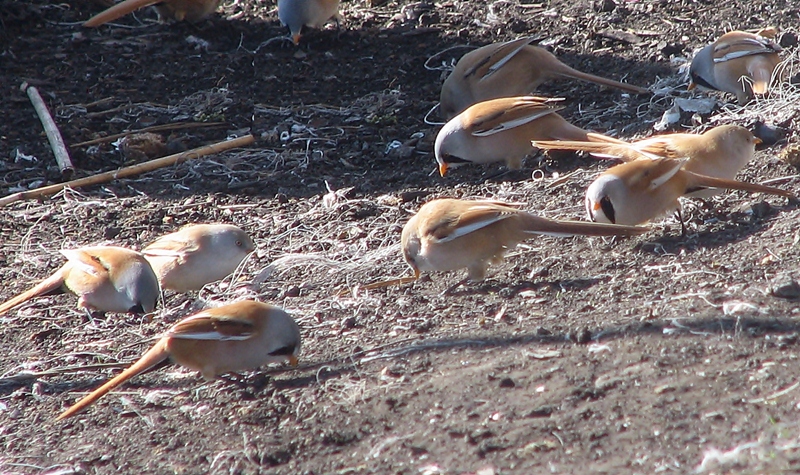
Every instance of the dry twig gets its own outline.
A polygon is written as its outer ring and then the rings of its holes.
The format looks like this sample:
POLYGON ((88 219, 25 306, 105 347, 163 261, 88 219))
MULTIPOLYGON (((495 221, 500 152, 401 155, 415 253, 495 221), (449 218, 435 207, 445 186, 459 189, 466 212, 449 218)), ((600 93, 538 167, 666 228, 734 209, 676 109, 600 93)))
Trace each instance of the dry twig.
POLYGON ((63 177, 68 178, 74 173, 74 168, 70 158, 62 136, 46 104, 36 88, 25 82, 19 88, 26 92, 42 124, 63 177))
POLYGON ((70 181, 12 194, 0 199, 0 207, 22 200, 38 198, 54 194, 66 188, 75 188, 105 183, 116 179, 123 178, 151 171, 208 155, 218 153, 233 148, 245 146, 254 143, 254 137, 249 134, 245 136, 208 145, 146 162, 117 170, 98 174, 70 181))

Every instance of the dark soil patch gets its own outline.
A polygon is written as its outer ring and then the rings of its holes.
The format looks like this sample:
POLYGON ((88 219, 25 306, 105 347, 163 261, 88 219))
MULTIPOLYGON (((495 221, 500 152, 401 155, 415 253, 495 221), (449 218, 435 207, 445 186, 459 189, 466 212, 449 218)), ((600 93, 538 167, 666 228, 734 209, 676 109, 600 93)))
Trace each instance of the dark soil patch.
MULTIPOLYGON (((668 221, 641 238, 614 241, 540 238, 520 247, 484 281, 440 295, 464 275, 430 275, 411 285, 366 292, 357 285, 408 273, 397 246, 403 222, 430 196, 489 197, 521 202, 546 217, 581 217, 584 188, 608 164, 581 157, 527 159, 525 169, 496 176, 502 167, 462 167, 443 179, 433 174, 432 143, 437 129, 422 119, 437 100, 444 72, 427 70, 424 61, 447 48, 545 33, 547 46, 573 67, 642 85, 677 76, 669 55, 685 56, 731 28, 752 29, 771 24, 795 32, 800 10, 794 1, 517 2, 343 3, 344 28, 308 32, 299 49, 271 39, 284 34, 271 2, 227 2, 212 19, 198 25, 154 23, 150 11, 119 21, 120 26, 83 31, 79 23, 100 10, 94 2, 0 1, 0 178, 0 196, 61 179, 40 126, 20 83, 37 85, 52 109, 68 145, 147 126, 179 122, 224 122, 222 126, 176 130, 165 135, 166 150, 181 150, 252 132, 257 145, 101 186, 66 192, 41 201, 18 202, 0 210, 0 299, 5 300, 62 265, 58 249, 107 241, 139 248, 160 235, 192 222, 232 221, 248 231, 260 247, 241 274, 246 283, 277 258, 301 253, 258 284, 216 285, 198 295, 166 295, 166 310, 152 321, 119 314, 89 321, 70 296, 46 297, 0 318, 0 471, 11 473, 451 473, 688 473, 700 465, 707 450, 740 448, 740 457, 723 459, 715 473, 797 471, 797 416, 798 302, 770 294, 780 276, 800 272, 800 210, 782 200, 738 193, 687 206, 690 235, 681 238, 678 224, 668 221), (133 361, 170 324, 206 304, 251 295, 283 306, 301 322, 304 339, 303 365, 297 370, 266 370, 240 376, 240 383, 203 381, 198 375, 170 367, 141 376, 70 421, 53 423, 55 415, 115 371, 79 369, 91 364, 133 361), (609 30, 637 33, 637 44, 610 39, 609 30), (573 179, 560 187, 547 186, 555 176, 574 172, 573 179)), ((569 98, 565 116, 576 124, 629 137, 648 133, 670 102, 667 98, 630 97, 586 83, 562 81, 542 87, 541 93, 569 98)), ((110 143, 72 148, 78 177, 144 160, 139 156, 123 157, 110 143)), ((754 182, 798 173, 777 158, 783 143, 760 151, 742 176, 754 182)), ((795 141, 796 115, 782 123, 795 141)), ((797 177, 779 184, 797 191, 797 177)))

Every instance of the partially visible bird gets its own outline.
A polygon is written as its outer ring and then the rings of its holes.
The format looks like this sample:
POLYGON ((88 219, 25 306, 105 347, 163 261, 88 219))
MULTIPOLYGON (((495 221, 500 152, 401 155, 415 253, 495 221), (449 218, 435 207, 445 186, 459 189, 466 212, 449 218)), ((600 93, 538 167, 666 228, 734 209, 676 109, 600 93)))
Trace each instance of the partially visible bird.
POLYGON ((291 38, 295 45, 299 44, 303 27, 320 28, 331 19, 335 19, 338 23, 340 16, 338 12, 340 0, 278 0, 278 15, 281 23, 289 28, 290 32, 291 38))
POLYGON ((103 312, 136 313, 148 313, 154 311, 160 291, 157 277, 150 265, 141 253, 124 248, 107 246, 89 247, 60 251, 67 259, 66 263, 52 275, 30 289, 0 305, 0 315, 35 297, 70 292, 78 296, 78 307, 103 312))
POLYGON ((679 159, 686 158, 682 169, 698 174, 716 178, 731 179, 754 157, 755 146, 761 142, 750 130, 737 125, 722 125, 709 130, 702 134, 680 133, 659 135, 628 143, 575 142, 571 141, 534 141, 532 145, 544 150, 578 150, 585 151, 604 158, 612 157, 627 161, 642 159, 670 158, 679 159))
POLYGON ((616 88, 637 94, 649 93, 647 89, 581 72, 566 65, 545 49, 531 44, 537 38, 529 37, 506 42, 487 45, 465 54, 458 62, 443 84, 440 96, 440 111, 445 119, 449 119, 476 103, 501 97, 521 96, 532 93, 538 86, 547 81, 562 77, 578 79, 616 88))
POLYGON ((571 124, 555 112, 565 108, 558 103, 563 99, 554 99, 531 96, 500 98, 474 104, 445 124, 436 137, 434 150, 440 173, 443 177, 450 167, 466 163, 474 163, 483 164, 504 161, 509 168, 516 169, 520 168, 524 157, 536 150, 530 141, 559 140, 584 141, 597 140, 604 142, 621 143, 625 142, 599 134, 592 133, 571 124))
POLYGON ((490 263, 501 262, 505 252, 512 249, 520 242, 540 234, 560 236, 584 235, 603 236, 619 235, 626 236, 641 234, 647 232, 648 228, 570 221, 560 221, 539 217, 499 201, 472 201, 453 199, 437 199, 427 203, 407 222, 402 231, 401 244, 404 258, 417 276, 422 272, 433 271, 449 271, 468 268, 470 280, 482 280, 490 263))
POLYGON ((301 348, 301 336, 296 322, 280 308, 254 301, 241 301, 219 307, 205 310, 182 320, 169 329, 163 337, 133 365, 76 403, 60 415, 57 420, 68 418, 83 410, 109 392, 130 379, 150 369, 169 358, 172 362, 199 372, 206 380, 212 380, 225 373, 248 370, 270 363, 287 361, 294 366, 301 348))
POLYGON ((198 224, 187 226, 178 231, 161 237, 143 249, 142 253, 149 262, 158 277, 162 289, 183 292, 201 289, 206 284, 220 280, 233 273, 245 257, 256 248, 252 240, 240 227, 224 224, 198 224))
POLYGON ((694 56, 690 68, 690 90, 699 85, 708 88, 735 94, 739 105, 744 105, 756 95, 764 95, 768 93, 772 75, 777 65, 781 62, 780 53, 783 49, 769 37, 742 31, 732 31, 723 35, 713 43, 704 47, 694 56))
POLYGON ((97 27, 122 17, 136 10, 151 6, 155 6, 161 21, 173 20, 180 21, 187 21, 193 23, 201 21, 213 13, 218 7, 220 0, 125 0, 116 4, 91 18, 84 23, 83 27, 97 27))
POLYGON ((636 160, 613 167, 598 176, 587 189, 585 203, 588 216, 592 221, 628 225, 639 225, 650 221, 666 213, 680 209, 678 198, 704 191, 708 188, 721 189, 732 189, 779 195, 795 200, 795 195, 788 191, 768 186, 700 175, 683 169, 685 160, 667 158, 636 160))

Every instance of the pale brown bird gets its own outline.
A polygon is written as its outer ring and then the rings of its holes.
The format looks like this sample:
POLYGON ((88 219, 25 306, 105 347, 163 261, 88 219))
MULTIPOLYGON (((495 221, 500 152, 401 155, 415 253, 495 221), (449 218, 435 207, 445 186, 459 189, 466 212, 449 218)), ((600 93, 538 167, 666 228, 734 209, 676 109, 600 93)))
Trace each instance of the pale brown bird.
POLYGON ((699 85, 708 88, 735 94, 739 105, 744 105, 756 95, 764 95, 768 93, 771 79, 776 66, 781 62, 780 53, 783 49, 770 38, 756 34, 740 31, 732 31, 723 35, 715 42, 703 48, 694 56, 690 68, 690 90, 699 85))
POLYGON ((559 140, 584 141, 597 140, 605 142, 624 143, 616 139, 599 134, 590 133, 569 123, 555 112, 565 108, 559 104, 560 99, 552 99, 533 96, 499 98, 474 104, 445 124, 436 137, 434 150, 440 173, 443 177, 450 167, 468 163, 483 164, 504 161, 509 168, 516 169, 520 168, 524 157, 536 150, 530 141, 559 140))
POLYGON ((35 297, 70 292, 78 296, 78 308, 106 312, 133 313, 149 313, 155 309, 157 299, 160 293, 157 277, 144 256, 138 252, 119 247, 101 246, 59 251, 67 258, 67 262, 51 276, 30 289, 0 305, 0 315, 35 297))
POLYGON ((532 37, 487 45, 465 54, 458 62, 452 72, 443 84, 440 97, 440 110, 444 118, 449 119, 476 103, 500 97, 520 96, 532 93, 538 86, 547 81, 562 77, 573 78, 617 88, 637 94, 649 93, 647 89, 596 76, 578 71, 566 65, 545 49, 529 44, 537 39, 532 37))
MULTIPOLYGON (((677 159, 686 158, 683 169, 697 174, 716 178, 731 179, 753 158, 756 145, 762 141, 746 128, 736 125, 722 125, 709 130, 702 134, 681 133, 660 135, 629 143, 611 143, 560 141, 534 141, 533 145, 544 150, 581 150, 603 157, 614 157, 626 161, 641 159, 672 158, 677 159)), ((706 197, 720 191, 709 190, 702 195, 706 197)))
POLYGON ((178 231, 161 237, 141 251, 150 264, 158 277, 162 288, 182 292, 201 289, 206 284, 220 280, 233 273, 245 257, 255 249, 255 245, 246 232, 236 226, 223 224, 200 224, 187 226, 178 231))
POLYGON ((204 19, 213 13, 218 7, 220 0, 125 0, 116 4, 91 18, 84 23, 83 27, 98 27, 104 24, 118 19, 136 10, 151 6, 155 6, 161 21, 174 20, 195 23, 204 19))
POLYGON ((517 243, 540 234, 559 236, 586 235, 602 236, 619 235, 626 236, 646 233, 649 228, 610 225, 573 221, 557 221, 536 216, 499 201, 470 201, 454 199, 437 199, 427 203, 407 222, 402 231, 401 244, 404 258, 417 276, 426 271, 449 271, 467 268, 470 280, 482 280, 490 263, 501 262, 505 252, 515 247, 517 243))
POLYGON ((278 14, 280 22, 290 29, 291 38, 295 45, 299 44, 303 27, 320 28, 324 26, 329 20, 334 19, 338 22, 341 18, 338 12, 340 0, 278 0, 278 14))
POLYGON ((600 174, 588 188, 586 194, 586 210, 591 221, 628 225, 643 224, 668 212, 680 210, 678 198, 702 191, 707 188, 732 189, 773 194, 787 197, 792 200, 796 199, 793 193, 778 188, 732 180, 699 175, 683 169, 685 161, 667 158, 660 158, 655 160, 641 159, 615 166, 600 174))
POLYGON ((287 361, 294 366, 301 348, 301 337, 296 322, 280 308, 254 301, 241 301, 219 307, 205 310, 182 320, 169 329, 165 335, 133 365, 76 403, 60 415, 57 420, 68 418, 78 413, 118 386, 155 366, 168 358, 173 362, 193 370, 199 371, 205 379, 211 380, 225 373, 249 370, 266 364, 287 361))

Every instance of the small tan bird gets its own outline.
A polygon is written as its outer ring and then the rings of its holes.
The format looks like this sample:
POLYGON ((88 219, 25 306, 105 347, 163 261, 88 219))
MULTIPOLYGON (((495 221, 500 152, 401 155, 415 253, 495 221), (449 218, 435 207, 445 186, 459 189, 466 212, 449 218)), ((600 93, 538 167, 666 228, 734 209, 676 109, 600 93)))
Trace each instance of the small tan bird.
POLYGON ((732 31, 723 35, 715 42, 701 49, 693 58, 690 68, 690 90, 699 85, 707 88, 735 94, 739 105, 744 105, 756 95, 764 95, 768 93, 773 71, 781 61, 780 54, 782 48, 770 38, 756 34, 740 31, 732 31))
POLYGON ((35 297, 39 296, 70 292, 78 296, 78 307, 103 312, 134 313, 149 313, 155 309, 157 299, 160 294, 158 280, 152 268, 141 253, 124 248, 104 246, 100 247, 89 247, 60 251, 68 259, 66 263, 52 275, 29 290, 0 305, 0 315, 35 297))
POLYGON ((280 308, 254 301, 242 301, 205 310, 182 320, 169 329, 163 337, 133 365, 76 403, 56 419, 61 420, 75 415, 121 384, 155 366, 168 358, 173 362, 193 370, 199 371, 205 379, 212 380, 224 373, 249 370, 266 364, 287 361, 295 367, 301 344, 301 337, 296 322, 280 308))
POLYGON ((256 248, 252 240, 240 227, 224 224, 198 224, 187 226, 178 231, 161 237, 143 249, 142 253, 149 262, 158 277, 162 288, 182 292, 186 292, 200 289, 206 284, 220 280, 233 273, 245 257, 256 248))
POLYGON ((91 18, 84 23, 83 27, 98 27, 104 24, 118 19, 136 10, 151 6, 155 6, 161 21, 174 20, 195 23, 204 19, 213 13, 218 7, 220 0, 125 0, 116 4, 91 18))
POLYGON ((672 158, 677 159, 686 158, 683 169, 697 174, 716 178, 731 179, 753 158, 756 145, 762 142, 747 129, 737 125, 722 125, 709 130, 702 134, 681 133, 660 135, 629 143, 611 143, 560 141, 534 141, 533 146, 545 150, 582 150, 601 157, 612 157, 627 161, 642 159, 672 158))
POLYGON ((787 197, 792 200, 796 199, 793 193, 778 188, 732 180, 703 176, 684 170, 685 160, 661 158, 653 160, 636 160, 613 167, 601 174, 588 188, 586 194, 586 210, 591 221, 628 225, 643 224, 668 212, 679 210, 678 198, 702 191, 707 188, 732 189, 773 194, 787 197))
POLYGON ((474 104, 445 124, 436 137, 434 150, 440 173, 443 177, 449 168, 466 163, 484 164, 504 161, 509 168, 516 169, 520 168, 524 157, 536 150, 531 141, 559 140, 582 141, 596 141, 619 143, 625 142, 599 134, 592 133, 571 124, 555 112, 565 108, 558 103, 563 99, 554 99, 530 96, 494 99, 474 104))
POLYGON ((506 42, 487 45, 465 54, 458 62, 452 72, 443 84, 440 97, 440 111, 445 119, 450 119, 473 104, 501 97, 520 96, 530 94, 540 85, 547 81, 562 77, 578 79, 617 88, 637 94, 649 93, 647 89, 584 73, 571 68, 560 61, 554 55, 543 48, 531 45, 537 38, 529 37, 506 42))
POLYGON ((449 271, 467 268, 471 280, 480 280, 484 278, 486 270, 491 263, 500 263, 505 252, 513 248, 520 242, 540 234, 559 236, 586 235, 603 236, 619 235, 626 236, 646 233, 649 228, 608 225, 574 221, 560 221, 541 218, 499 201, 469 201, 454 199, 437 199, 427 203, 407 222, 402 231, 401 242, 404 258, 417 276, 426 271, 449 271))
POLYGON ((322 28, 329 20, 334 19, 338 22, 341 18, 338 12, 340 0, 278 0, 278 15, 281 23, 289 28, 290 32, 291 38, 295 45, 299 44, 303 27, 318 28, 322 28))

